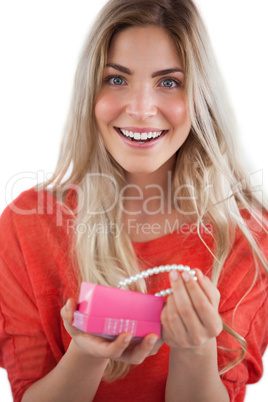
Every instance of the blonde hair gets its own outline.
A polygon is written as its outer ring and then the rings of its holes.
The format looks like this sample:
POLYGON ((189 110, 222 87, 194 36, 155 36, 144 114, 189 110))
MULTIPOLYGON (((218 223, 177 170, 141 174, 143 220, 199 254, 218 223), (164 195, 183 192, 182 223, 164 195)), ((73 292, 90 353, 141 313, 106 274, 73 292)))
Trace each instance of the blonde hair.
MULTIPOLYGON (((217 285, 225 260, 230 252, 236 227, 242 231, 262 266, 267 267, 265 259, 240 214, 241 207, 247 209, 255 219, 259 221, 258 213, 261 203, 252 194, 245 172, 237 158, 236 145, 234 141, 236 130, 235 122, 228 98, 216 63, 207 33, 199 13, 192 0, 110 0, 99 14, 84 47, 77 69, 72 99, 59 159, 54 176, 46 185, 53 184, 53 192, 61 197, 71 186, 76 185, 78 197, 76 224, 94 225, 95 224, 122 223, 122 213, 118 196, 125 183, 123 170, 107 152, 97 128, 94 113, 94 106, 103 81, 103 75, 110 43, 115 33, 132 26, 154 25, 163 28, 170 34, 183 61, 186 77, 186 91, 188 99, 192 125, 188 138, 178 152, 176 164, 173 174, 173 185, 175 190, 182 184, 187 201, 180 200, 180 210, 185 212, 194 210, 199 230, 204 227, 204 220, 211 222, 214 228, 214 262, 211 280, 217 285), (198 198, 189 199, 193 188, 198 192, 198 198), (202 191, 208 183, 213 183, 213 187, 208 191, 202 191)), ((74 247, 78 266, 80 279, 108 286, 117 286, 119 281, 139 272, 139 265, 130 240, 126 232, 122 231, 121 236, 112 236, 108 230, 100 236, 95 233, 89 237, 85 234, 76 234, 74 247)), ((104 376, 108 381, 117 378, 127 372, 128 366, 123 363, 111 361, 104 376)), ((226 323, 223 328, 237 338, 243 348, 235 362, 231 362, 223 372, 241 361, 245 353, 245 341, 231 328, 226 323)), ((141 292, 147 291, 145 281, 140 281, 132 288, 141 292)))

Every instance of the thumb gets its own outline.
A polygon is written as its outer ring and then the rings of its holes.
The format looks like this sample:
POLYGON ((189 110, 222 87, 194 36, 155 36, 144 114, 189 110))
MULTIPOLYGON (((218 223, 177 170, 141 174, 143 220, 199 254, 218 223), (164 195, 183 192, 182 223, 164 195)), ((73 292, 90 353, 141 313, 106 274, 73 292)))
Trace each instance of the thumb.
POLYGON ((77 306, 77 304, 75 300, 71 298, 70 297, 65 305, 65 306, 62 307, 61 312, 61 316, 64 322, 65 327, 67 324, 68 326, 72 325, 72 323, 74 315, 74 311, 76 310, 77 306))

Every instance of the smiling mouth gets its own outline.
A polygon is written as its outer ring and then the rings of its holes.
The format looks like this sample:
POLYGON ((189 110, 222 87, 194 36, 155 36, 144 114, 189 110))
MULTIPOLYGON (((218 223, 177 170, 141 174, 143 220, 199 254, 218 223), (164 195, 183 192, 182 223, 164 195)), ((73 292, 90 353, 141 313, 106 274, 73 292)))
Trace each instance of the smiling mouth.
POLYGON ((143 144, 144 143, 151 142, 157 139, 161 136, 162 136, 168 132, 168 130, 157 131, 151 132, 135 132, 115 127, 115 130, 126 138, 126 139, 143 144))

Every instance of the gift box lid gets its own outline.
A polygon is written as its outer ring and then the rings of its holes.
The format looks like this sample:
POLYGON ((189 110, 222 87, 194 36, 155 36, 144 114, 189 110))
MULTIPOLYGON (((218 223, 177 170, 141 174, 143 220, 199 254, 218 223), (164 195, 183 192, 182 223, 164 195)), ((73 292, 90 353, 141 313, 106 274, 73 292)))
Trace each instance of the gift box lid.
POLYGON ((89 282, 82 282, 79 299, 78 309, 81 313, 98 317, 108 317, 132 319, 137 319, 147 321, 159 321, 165 298, 152 295, 126 290, 88 283, 89 282))

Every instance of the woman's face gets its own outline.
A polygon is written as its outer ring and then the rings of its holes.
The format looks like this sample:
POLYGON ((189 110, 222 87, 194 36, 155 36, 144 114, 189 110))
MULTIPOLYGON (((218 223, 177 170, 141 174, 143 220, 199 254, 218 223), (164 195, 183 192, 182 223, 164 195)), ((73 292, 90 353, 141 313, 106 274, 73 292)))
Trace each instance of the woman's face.
POLYGON ((178 55, 172 40, 164 29, 152 26, 132 27, 116 34, 111 43, 103 79, 103 85, 96 102, 95 113, 97 124, 106 148, 116 161, 129 173, 150 173, 154 172, 163 166, 172 166, 176 152, 185 141, 189 133, 191 125, 184 86, 185 80, 181 58, 178 55))

